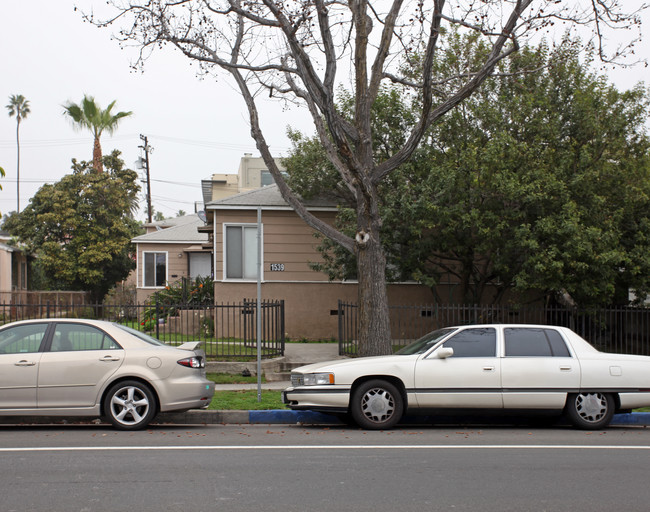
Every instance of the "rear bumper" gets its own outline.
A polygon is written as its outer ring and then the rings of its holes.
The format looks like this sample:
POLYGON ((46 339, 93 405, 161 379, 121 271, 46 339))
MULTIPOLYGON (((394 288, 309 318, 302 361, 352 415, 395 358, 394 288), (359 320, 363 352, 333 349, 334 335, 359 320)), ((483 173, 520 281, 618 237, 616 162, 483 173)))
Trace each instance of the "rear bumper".
POLYGON ((160 412, 166 412, 205 408, 209 406, 215 393, 215 386, 214 382, 202 378, 200 379, 186 379, 169 382, 165 390, 162 391, 160 397, 160 412))

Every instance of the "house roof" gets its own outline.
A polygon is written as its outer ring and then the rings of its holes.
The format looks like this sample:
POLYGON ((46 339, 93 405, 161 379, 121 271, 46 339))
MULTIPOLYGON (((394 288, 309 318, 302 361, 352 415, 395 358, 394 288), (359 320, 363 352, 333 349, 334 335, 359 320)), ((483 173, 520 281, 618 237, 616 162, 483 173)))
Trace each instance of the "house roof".
POLYGON ((173 243, 200 244, 208 242, 208 235, 204 233, 199 233, 196 229, 204 225, 204 222, 200 220, 196 214, 186 216, 173 219, 167 219, 160 223, 166 222, 169 227, 133 238, 132 243, 173 243))
MULTIPOLYGON (((291 208, 281 195, 278 186, 274 184, 221 199, 209 202, 205 206, 207 210, 232 209, 248 209, 260 207, 264 209, 285 209, 290 210, 291 208)), ((330 199, 324 198, 315 198, 304 201, 305 206, 311 210, 336 210, 337 204, 330 199)))

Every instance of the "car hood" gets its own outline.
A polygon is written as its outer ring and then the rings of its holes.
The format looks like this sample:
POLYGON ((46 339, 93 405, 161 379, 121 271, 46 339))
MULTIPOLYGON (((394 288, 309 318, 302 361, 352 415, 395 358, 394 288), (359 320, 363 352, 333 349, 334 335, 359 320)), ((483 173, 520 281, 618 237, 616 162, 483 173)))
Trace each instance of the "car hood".
POLYGON ((334 360, 306 365, 294 369, 293 371, 299 373, 314 373, 332 371, 339 369, 346 369, 357 366, 361 367, 393 365, 399 363, 405 363, 411 360, 416 360, 418 355, 395 355, 367 357, 348 359, 334 360))

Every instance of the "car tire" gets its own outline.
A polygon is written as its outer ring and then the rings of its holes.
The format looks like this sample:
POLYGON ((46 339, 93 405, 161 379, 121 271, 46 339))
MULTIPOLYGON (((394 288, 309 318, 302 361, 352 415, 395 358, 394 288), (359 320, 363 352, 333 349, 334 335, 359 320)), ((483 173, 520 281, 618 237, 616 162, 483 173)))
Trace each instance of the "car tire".
POLYGON ((584 393, 570 394, 567 401, 566 412, 569 420, 575 428, 587 430, 605 428, 611 421, 615 411, 615 401, 613 396, 608 393, 594 392, 582 392, 584 393))
POLYGON ((384 380, 374 379, 360 384, 352 393, 350 412, 353 419, 359 427, 370 430, 389 429, 396 425, 400 420, 404 411, 404 402, 401 394, 396 386, 384 380))
POLYGON ((146 427, 152 420, 156 414, 157 410, 156 401, 153 392, 149 386, 141 382, 137 381, 127 380, 118 383, 111 387, 105 397, 104 404, 104 414, 113 426, 121 430, 138 430, 146 427))

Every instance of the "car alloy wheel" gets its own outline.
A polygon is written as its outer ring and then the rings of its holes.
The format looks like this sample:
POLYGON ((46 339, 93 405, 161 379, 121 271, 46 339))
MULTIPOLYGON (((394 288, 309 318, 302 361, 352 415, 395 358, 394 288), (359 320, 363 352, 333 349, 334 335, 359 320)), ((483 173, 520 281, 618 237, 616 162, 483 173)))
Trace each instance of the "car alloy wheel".
POLYGON ((354 420, 360 427, 368 429, 388 429, 395 425, 402 417, 404 407, 402 396, 396 386, 386 381, 380 380, 372 380, 363 383, 354 391, 351 406, 351 413, 354 420))
POLYGON ((113 386, 106 395, 104 406, 105 413, 111 423, 116 427, 123 430, 135 430, 143 428, 152 420, 156 413, 156 402, 153 393, 149 387, 141 382, 133 381, 124 381, 113 386))
POLYGON ((570 394, 567 406, 567 412, 570 420, 575 427, 583 429, 597 429, 606 427, 611 420, 614 414, 615 405, 614 400, 611 394, 596 392, 570 394))

